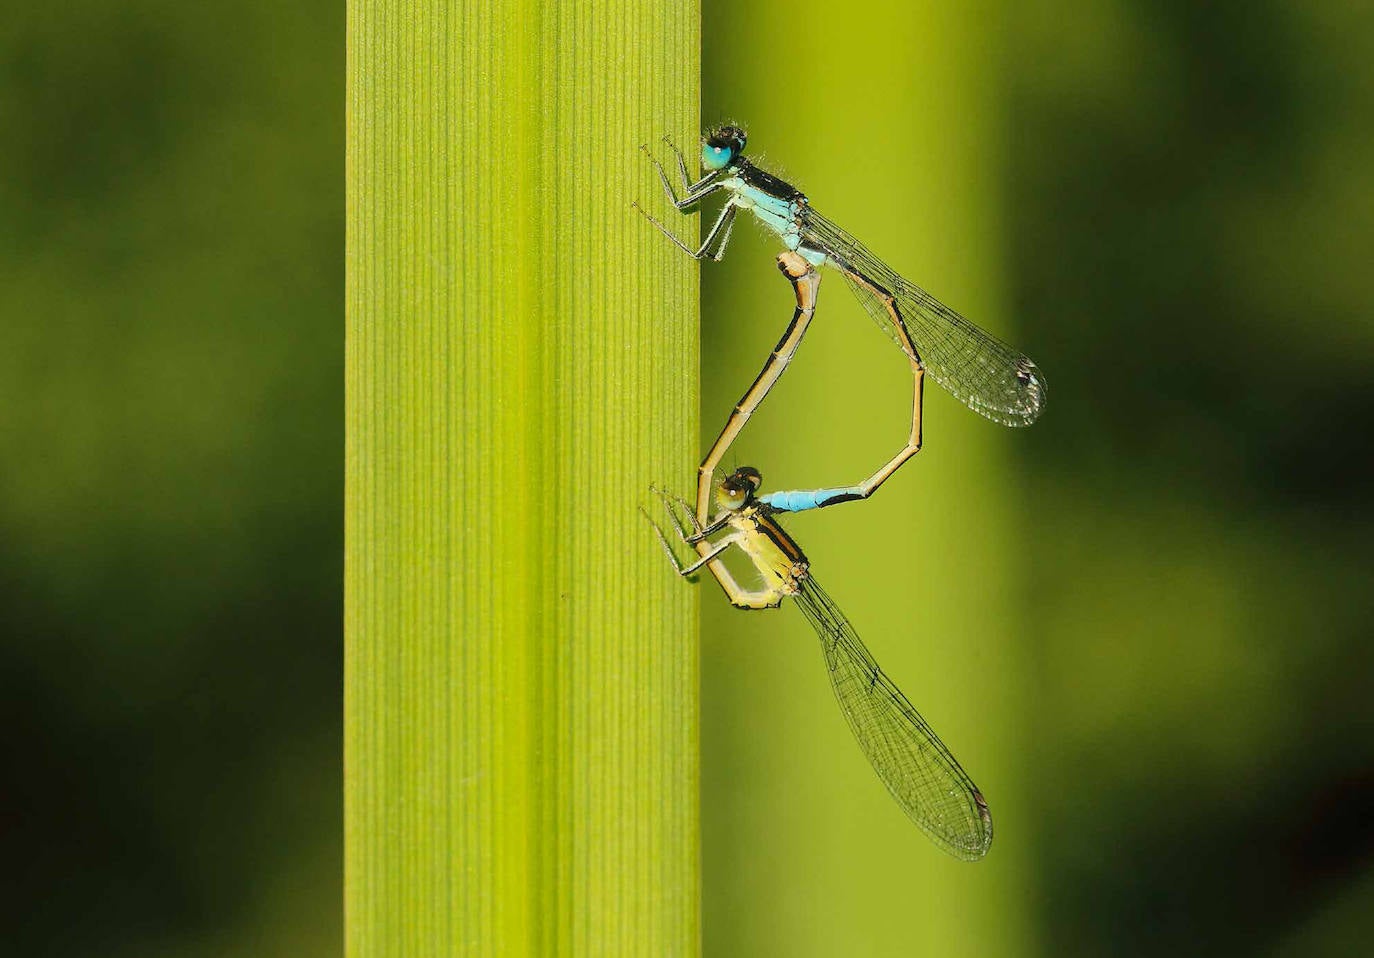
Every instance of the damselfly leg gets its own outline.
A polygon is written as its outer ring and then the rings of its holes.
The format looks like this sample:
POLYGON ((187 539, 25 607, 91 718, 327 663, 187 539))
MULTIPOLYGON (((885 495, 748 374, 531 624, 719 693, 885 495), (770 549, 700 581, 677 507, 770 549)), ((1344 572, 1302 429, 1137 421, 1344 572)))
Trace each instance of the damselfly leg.
POLYGON ((757 609, 777 607, 786 593, 775 585, 751 590, 742 586, 720 559, 722 554, 746 540, 746 534, 735 528, 722 539, 712 542, 708 538, 731 525, 732 513, 725 512, 704 528, 697 523, 687 501, 657 488, 652 489, 662 500, 670 522, 681 541, 695 547, 700 559, 685 566, 679 559, 663 529, 641 508, 641 512, 653 528, 665 553, 679 575, 685 577, 706 566, 736 608, 757 609))

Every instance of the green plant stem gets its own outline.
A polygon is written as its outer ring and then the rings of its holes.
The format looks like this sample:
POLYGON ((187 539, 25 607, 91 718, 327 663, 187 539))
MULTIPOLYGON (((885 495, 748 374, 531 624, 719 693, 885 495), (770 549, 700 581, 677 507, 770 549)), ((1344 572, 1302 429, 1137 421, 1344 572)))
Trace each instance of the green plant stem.
POLYGON ((345 734, 346 932, 348 955, 695 954, 699 947, 698 682, 695 593, 676 581, 637 512, 651 481, 689 489, 697 451, 697 270, 630 210, 631 199, 659 201, 661 190, 638 146, 666 132, 690 142, 697 132, 698 11, 662 4, 353 0, 349 3, 345 734))

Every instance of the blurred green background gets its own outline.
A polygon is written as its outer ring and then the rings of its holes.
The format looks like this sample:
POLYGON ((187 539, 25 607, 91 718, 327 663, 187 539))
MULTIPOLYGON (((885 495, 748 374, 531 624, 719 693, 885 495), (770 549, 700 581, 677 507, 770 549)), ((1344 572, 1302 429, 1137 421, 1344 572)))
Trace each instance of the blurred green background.
MULTIPOLYGON (((1026 432, 996 428, 930 387, 924 451, 873 499, 788 523, 868 644, 989 794, 999 835, 977 867, 947 860, 903 820, 856 751, 830 697, 814 640, 798 612, 736 613, 703 581, 705 926, 708 954, 1349 955, 1374 934, 1374 727, 1368 434, 1374 429, 1374 176, 1374 11, 1357 4, 1114 2, 832 5, 752 1, 706 4, 704 120, 746 123, 752 153, 911 278, 1033 355, 1051 383, 1047 416, 1026 432)), ((340 950, 340 658, 344 5, 128 3, 6 9, 0 34, 0 694, 6 735, 0 818, 6 863, 1 921, 16 955, 329 955, 340 950)), ((903 361, 831 277, 808 343, 735 452, 774 488, 853 481, 900 444, 905 413, 903 361)), ((703 425, 712 435, 787 321, 792 297, 770 263, 776 246, 742 224, 726 263, 704 267, 703 425)))
POLYGON ((4 757, 0 817, 5 848, 0 923, 9 955, 291 955, 339 953, 341 945, 341 609, 344 7, 340 4, 182 4, 131 0, 125 3, 9 4, 0 20, 0 637, 4 757))

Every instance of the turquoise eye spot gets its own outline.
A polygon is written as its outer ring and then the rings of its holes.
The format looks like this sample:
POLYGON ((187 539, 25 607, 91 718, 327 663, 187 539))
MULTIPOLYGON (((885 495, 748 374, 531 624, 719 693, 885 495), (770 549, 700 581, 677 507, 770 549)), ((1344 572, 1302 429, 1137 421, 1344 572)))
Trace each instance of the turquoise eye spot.
POLYGON ((702 167, 709 171, 719 170, 725 167, 730 161, 732 157, 732 152, 729 148, 713 146, 705 143, 702 148, 702 167))

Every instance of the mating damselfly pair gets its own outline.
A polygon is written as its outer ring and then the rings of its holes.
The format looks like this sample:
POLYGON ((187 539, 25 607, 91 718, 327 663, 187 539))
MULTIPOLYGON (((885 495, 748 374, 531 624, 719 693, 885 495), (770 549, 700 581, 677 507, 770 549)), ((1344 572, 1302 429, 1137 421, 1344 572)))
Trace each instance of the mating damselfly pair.
POLYGON ((971 409, 1006 426, 1034 423, 1043 409, 1047 388, 1035 364, 899 275, 850 235, 812 209, 804 193, 744 159, 745 132, 727 125, 704 138, 700 159, 703 175, 693 181, 682 153, 670 142, 683 195, 679 195, 663 166, 646 147, 673 207, 686 215, 717 192, 727 197, 701 245, 687 245, 657 219, 640 210, 661 231, 694 259, 722 259, 739 210, 747 210, 784 244, 776 263, 795 291, 796 305, 790 324, 699 467, 695 506, 667 493, 659 493, 678 537, 696 550, 698 560, 683 566, 661 528, 654 526, 677 572, 686 576, 706 566, 737 608, 776 608, 785 596, 793 598, 820 638, 835 694, 846 720, 883 783, 907 815, 946 851, 967 861, 982 858, 991 843, 992 821, 983 795, 918 712, 879 667, 843 614, 810 574, 809 560, 773 517, 867 498, 921 448, 923 384, 926 372, 971 409), (911 426, 903 447, 868 477, 849 486, 758 494, 762 478, 757 470, 742 466, 714 485, 715 472, 725 454, 791 361, 813 319, 823 266, 839 270, 867 312, 906 354, 913 380, 911 426), (732 547, 745 554, 763 580, 761 588, 744 588, 720 559, 732 547), (718 512, 711 516, 713 485, 718 512))

